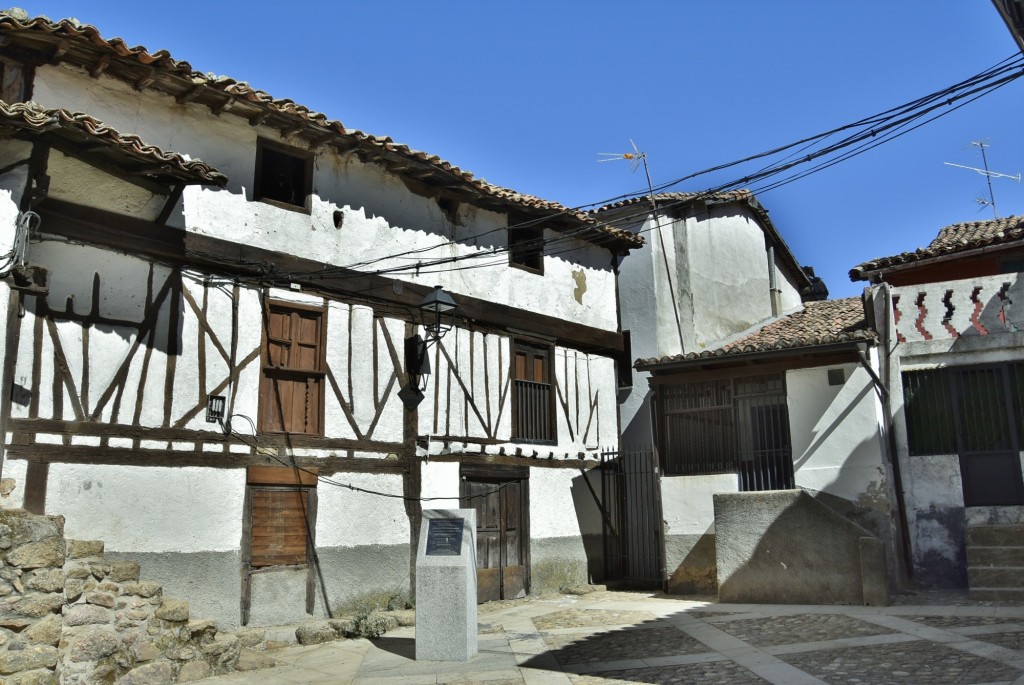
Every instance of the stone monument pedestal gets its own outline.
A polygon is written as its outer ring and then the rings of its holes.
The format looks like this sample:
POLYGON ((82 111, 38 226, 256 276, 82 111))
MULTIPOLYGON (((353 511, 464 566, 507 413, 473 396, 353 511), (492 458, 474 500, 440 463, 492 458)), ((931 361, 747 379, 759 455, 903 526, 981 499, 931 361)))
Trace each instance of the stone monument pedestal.
POLYGON ((416 565, 416 608, 415 651, 417 660, 446 661, 467 661, 478 653, 477 628, 476 548, 476 513, 474 509, 423 510, 416 565))

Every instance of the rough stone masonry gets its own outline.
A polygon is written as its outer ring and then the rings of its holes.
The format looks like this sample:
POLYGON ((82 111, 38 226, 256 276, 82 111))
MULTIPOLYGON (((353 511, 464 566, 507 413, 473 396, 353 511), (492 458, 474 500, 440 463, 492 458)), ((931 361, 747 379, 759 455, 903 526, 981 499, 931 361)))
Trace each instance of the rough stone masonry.
POLYGON ((188 602, 163 597, 161 585, 140 580, 137 562, 104 560, 102 542, 65 540, 63 517, 34 515, 20 510, 0 510, 0 685, 86 685, 101 684, 136 685, 183 683, 234 670, 240 649, 237 637, 218 635, 214 622, 190 620, 188 602))

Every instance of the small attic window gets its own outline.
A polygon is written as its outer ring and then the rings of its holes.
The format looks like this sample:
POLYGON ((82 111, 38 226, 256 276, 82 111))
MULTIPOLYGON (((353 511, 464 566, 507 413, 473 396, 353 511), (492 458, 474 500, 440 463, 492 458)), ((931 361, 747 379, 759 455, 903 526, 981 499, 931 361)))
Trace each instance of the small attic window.
POLYGON ((544 251, 543 236, 544 231, 542 226, 537 226, 526 217, 514 215, 510 215, 508 232, 509 262, 511 266, 534 272, 542 275, 544 251))
POLYGON ((260 138, 257 143, 257 151, 254 187, 254 199, 289 209, 310 210, 309 199, 312 189, 313 154, 309 151, 285 146, 260 138))

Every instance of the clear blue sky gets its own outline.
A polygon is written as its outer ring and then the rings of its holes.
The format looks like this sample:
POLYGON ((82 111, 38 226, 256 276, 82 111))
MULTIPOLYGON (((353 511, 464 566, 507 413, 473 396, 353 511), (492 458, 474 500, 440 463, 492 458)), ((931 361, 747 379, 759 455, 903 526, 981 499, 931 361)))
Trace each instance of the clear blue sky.
MULTIPOLYGON (((625 163, 597 164, 598 152, 627 151, 630 137, 647 153, 656 184, 860 119, 960 81, 1017 52, 1010 35, 991 2, 880 0, 838 3, 820 0, 635 1, 399 2, 248 3, 183 1, 172 3, 108 2, 22 2, 24 10, 54 18, 73 16, 131 44, 166 50, 201 71, 227 75, 323 112, 347 125, 438 155, 494 183, 575 206, 641 190, 646 182, 625 163)), ((862 285, 849 282, 847 270, 863 260, 924 246, 943 225, 992 217, 973 200, 987 193, 984 177, 942 162, 982 166, 971 140, 987 140, 990 169, 1016 175, 1024 166, 1024 78, 939 120, 846 163, 759 196, 801 263, 815 266, 835 297, 860 293, 862 285)), ((993 182, 1000 216, 1024 212, 1024 186, 1000 179, 993 182)), ((688 182, 675 190, 700 190, 736 177, 729 172, 688 182)))

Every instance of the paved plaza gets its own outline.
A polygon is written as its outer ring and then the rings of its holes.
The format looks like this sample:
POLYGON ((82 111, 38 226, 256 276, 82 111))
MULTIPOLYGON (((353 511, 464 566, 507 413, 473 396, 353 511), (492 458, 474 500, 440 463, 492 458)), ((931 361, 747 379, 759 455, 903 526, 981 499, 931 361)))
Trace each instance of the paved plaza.
POLYGON ((349 640, 308 647, 291 647, 270 653, 279 664, 276 668, 207 679, 204 684, 255 683, 262 685, 423 684, 427 683, 562 684, 679 683, 821 685, 1024 685, 1024 607, 967 602, 957 597, 913 596, 891 607, 723 604, 651 594, 601 591, 582 596, 565 596, 482 605, 479 617, 479 654, 467 663, 422 662, 414 660, 415 628, 399 628, 376 640, 349 640))

